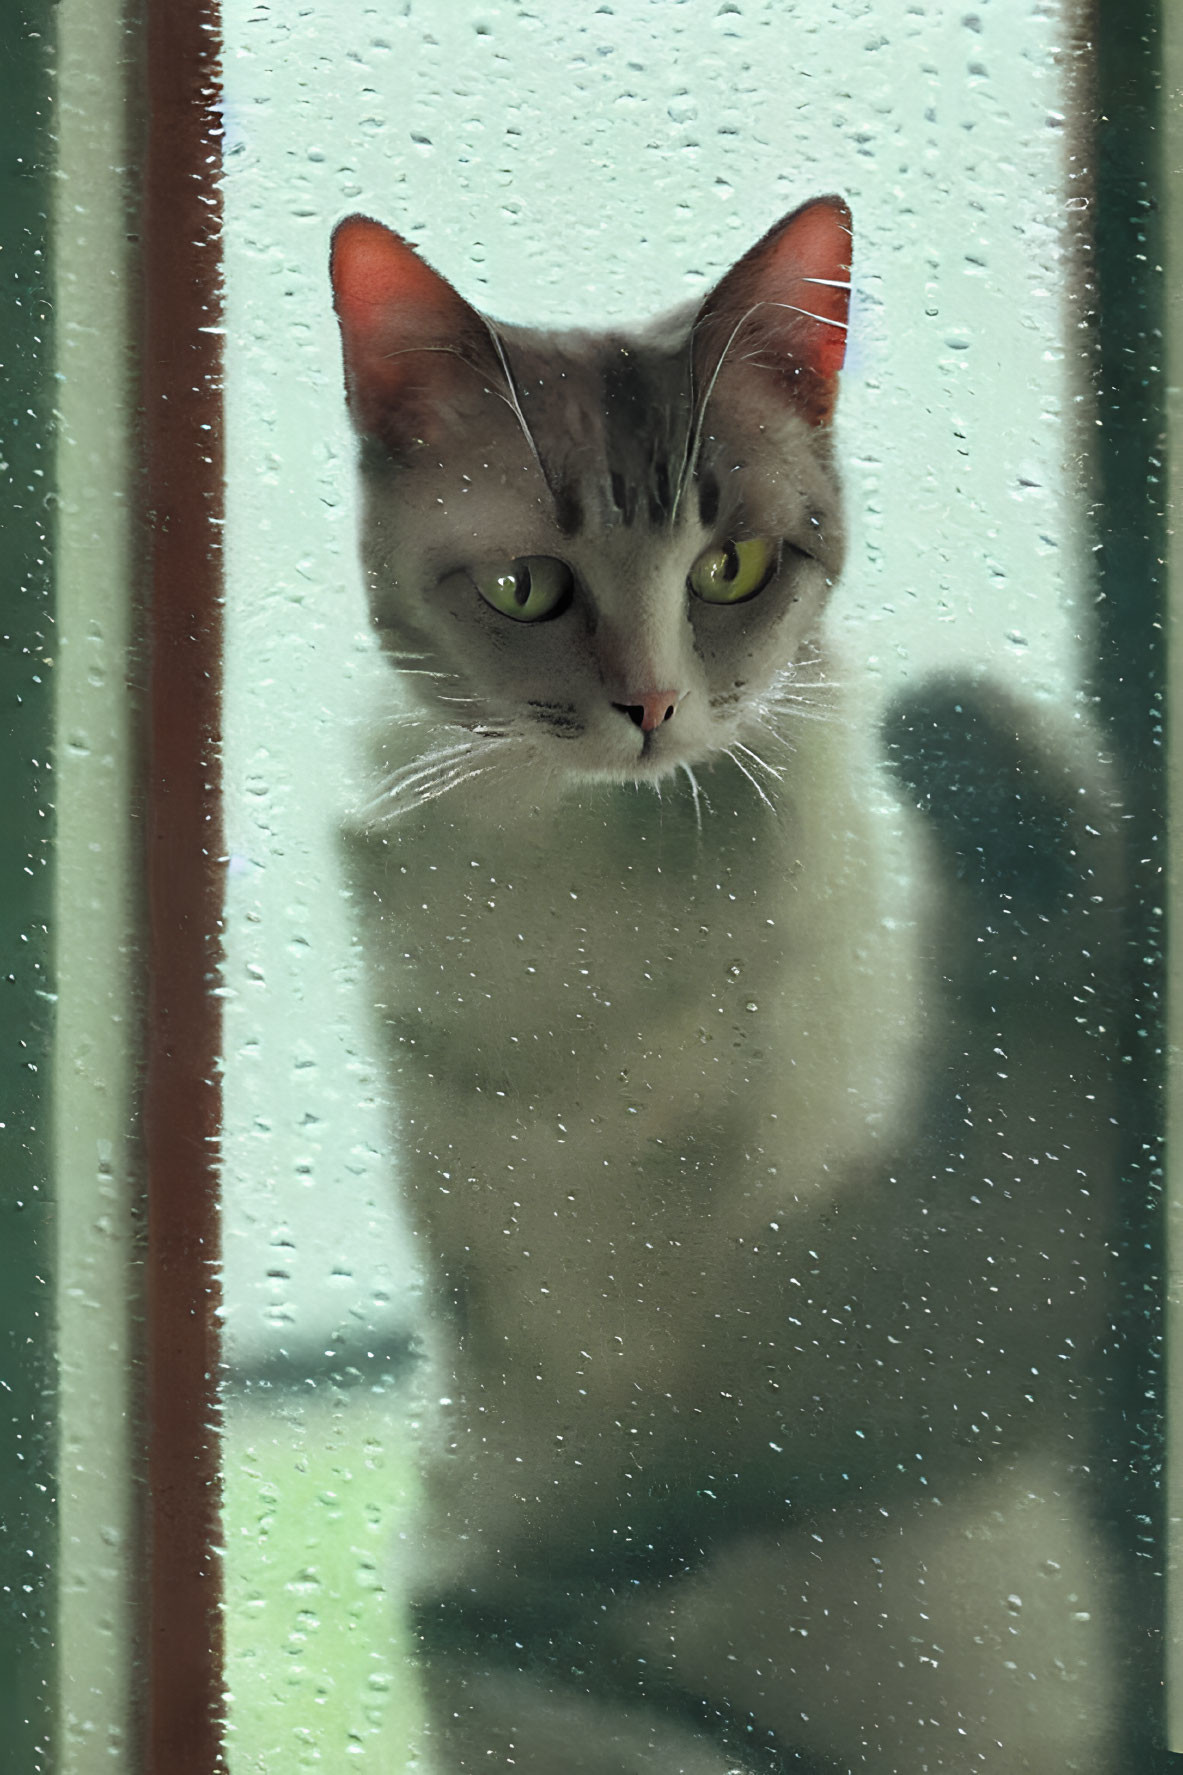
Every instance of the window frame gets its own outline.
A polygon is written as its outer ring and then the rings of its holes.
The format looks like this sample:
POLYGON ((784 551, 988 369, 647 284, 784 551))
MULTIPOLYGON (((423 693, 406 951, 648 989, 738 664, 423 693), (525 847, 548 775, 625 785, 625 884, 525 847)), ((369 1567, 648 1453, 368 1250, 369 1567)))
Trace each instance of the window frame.
MULTIPOLYGON (((146 1068, 137 1106, 138 1168, 128 1170, 123 1254, 134 1248, 136 1212, 144 1210, 145 1291, 126 1302, 123 1351, 144 1400, 142 1423, 130 1390, 126 1509, 141 1539, 146 1585, 128 1600, 126 1676, 112 1712, 140 1718, 141 1765, 194 1773, 221 1765, 217 1291, 218 963, 223 863, 218 792, 222 442, 219 334, 218 0, 147 0, 129 22, 116 7, 103 15, 111 32, 133 31, 143 56, 122 56, 138 179, 122 188, 138 243, 127 318, 140 381, 126 408, 139 407, 131 561, 147 562, 131 605, 143 627, 142 723, 126 740, 144 783, 143 826, 128 831, 127 905, 143 915, 146 940, 120 987, 137 1016, 146 1068), (144 1512, 132 1503, 136 1471, 144 1473, 144 1512)), ((1157 0, 1098 0, 1084 19, 1081 144, 1095 179, 1091 259, 1100 665, 1093 688, 1129 782, 1131 915, 1122 1116, 1129 1218, 1121 1251, 1123 1312, 1112 1354, 1113 1470, 1104 1476, 1117 1545, 1135 1573, 1133 1638, 1167 1646, 1171 1743, 1183 1750, 1183 1588, 1160 1581, 1169 1520, 1183 1515, 1178 1453, 1163 1492, 1162 1349, 1167 1237, 1153 1139, 1168 1076, 1153 1025, 1141 1021, 1162 985, 1165 767, 1158 694, 1168 667, 1161 619, 1171 574, 1161 470, 1165 383, 1161 332, 1170 320, 1169 362, 1183 362, 1183 301, 1177 276, 1167 316, 1162 252, 1183 252, 1180 107, 1163 103, 1183 67, 1183 23, 1157 0)), ((30 1048, 5 1051, 15 1200, 4 1245, 6 1336, 20 1384, 10 1410, 32 1447, 16 1496, 16 1517, 42 1575, 40 1595, 66 1579, 71 1552, 59 1541, 55 1572, 51 1433, 44 1418, 53 1361, 46 1298, 56 1253, 59 1299, 75 1284, 48 1205, 37 1201, 50 1166, 45 1106, 50 1038, 43 779, 32 772, 13 799, 3 912, 13 971, 14 1024, 30 1048)), ((53 411, 44 254, 49 245, 49 0, 26 0, 4 58, 5 128, 12 143, 35 142, 33 177, 8 182, 2 219, 24 262, 32 304, 5 316, 20 377, 12 402, 39 415, 26 450, 46 453, 53 411)), ((0 516, 21 574, 12 575, 9 670, 21 756, 46 759, 51 721, 48 684, 31 689, 28 653, 45 652, 44 602, 49 585, 44 514, 22 504, 0 516)), ((9 1682, 22 1765, 37 1769, 53 1722, 44 1610, 31 1633, 24 1605, 9 1616, 0 1666, 9 1682)), ((1127 1666, 1128 1740, 1141 1768, 1182 1767, 1162 1752, 1160 1662, 1132 1649, 1127 1666)), ((56 1084, 60 1213, 71 1213, 81 1182, 61 1140, 64 1078, 60 998, 56 1084)), ((1170 1021, 1179 1047, 1183 990, 1174 956, 1170 1021)), ((1175 767, 1170 811, 1183 817, 1183 769, 1175 767)), ((1183 644, 1175 634, 1170 677, 1183 683, 1183 644)), ((64 662, 58 679, 59 712, 72 697, 64 662)), ((58 51, 74 14, 58 6, 58 51)), ((53 252, 68 251, 60 210, 53 252)), ((1167 1425, 1173 1448, 1183 1448, 1183 1426, 1167 1425)), ((1183 1327, 1176 1315, 1170 1337, 1179 1352, 1183 1327)), ((70 1679, 58 1670, 59 1704, 70 1679)))

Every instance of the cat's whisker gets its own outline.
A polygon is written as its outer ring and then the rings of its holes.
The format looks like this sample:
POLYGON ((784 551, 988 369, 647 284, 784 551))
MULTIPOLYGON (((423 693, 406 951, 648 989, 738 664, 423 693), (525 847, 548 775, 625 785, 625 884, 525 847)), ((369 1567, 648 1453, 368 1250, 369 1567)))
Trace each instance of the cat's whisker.
POLYGON ((420 726, 438 729, 440 725, 438 718, 434 718, 418 700, 401 702, 389 708, 385 713, 383 719, 401 726, 420 726))
POLYGON ((415 805, 422 805, 439 797, 453 789, 482 775, 487 774, 489 766, 481 765, 465 771, 457 772, 434 785, 417 791, 415 797, 415 805))
POLYGON ((398 804, 403 791, 401 785, 385 785, 363 803, 360 811, 361 817, 369 827, 378 824, 384 819, 400 811, 398 804))
POLYGON ((781 675, 788 681, 792 681, 794 675, 806 668, 816 668, 822 671, 828 681, 828 661, 822 646, 814 637, 803 644, 799 657, 785 667, 781 675))
POLYGON ((791 719, 798 719, 832 723, 841 723, 847 719, 837 708, 811 705, 806 699, 791 698, 763 705, 791 719))
POLYGON ((829 703, 817 703, 806 697, 787 696, 775 699, 770 699, 760 706, 788 715, 799 715, 813 719, 830 720, 835 718, 839 712, 829 703))
POLYGON ((384 820, 396 820, 403 815, 436 799, 450 789, 457 786, 469 776, 483 774, 483 766, 470 772, 459 774, 454 778, 446 778, 424 784, 385 809, 373 823, 377 824, 384 820))
MULTIPOLYGON (((495 350, 507 385, 508 393, 497 390, 493 391, 514 413, 541 474, 547 479, 540 455, 522 410, 516 387, 501 340, 492 324, 482 314, 481 318, 495 350)), ((404 348, 384 354, 388 359, 420 352, 451 355, 484 380, 486 374, 484 369, 455 347, 447 344, 424 344, 404 348)))
POLYGON ((772 811, 776 812, 775 806, 766 793, 757 778, 745 766, 740 758, 729 748, 724 748, 725 755, 731 760, 752 785, 761 801, 772 811))
POLYGON ((753 749, 737 739, 733 744, 757 765, 778 781, 783 781, 783 773, 770 764, 753 749))
MULTIPOLYGON (((800 675, 797 668, 790 667, 779 673, 757 705, 759 712, 775 711, 782 714, 815 720, 830 721, 844 719, 830 694, 841 688, 839 682, 827 676, 808 677, 800 675)), ((818 668, 822 662, 817 658, 806 663, 806 670, 818 668)))
POLYGON ((379 818, 394 818, 411 808, 420 806, 488 772, 497 761, 495 754, 506 744, 505 736, 499 735, 482 741, 443 748, 399 769, 363 812, 374 822, 379 818))
POLYGON ((705 798, 692 768, 688 763, 681 762, 678 767, 687 777, 690 784, 697 829, 701 834, 702 828, 702 820, 701 803, 705 798))
POLYGON ((398 769, 402 772, 417 772, 422 769, 474 750, 474 741, 466 735, 447 744, 443 744, 424 752, 398 769))
POLYGON ((447 770, 454 770, 472 760, 476 754, 477 748, 465 745, 464 749, 449 749, 448 753, 443 753, 417 761, 417 767, 406 765, 390 779, 389 790, 396 795, 403 795, 416 787, 417 783, 427 783, 447 770))
POLYGON ((514 413, 540 473, 549 487, 550 483, 543 465, 541 456, 526 420, 514 378, 501 340, 494 326, 482 315, 486 329, 496 351, 509 393, 501 397, 514 413))
MULTIPOLYGON (((540 455, 523 413, 515 384, 502 343, 493 325, 482 314, 481 318, 497 355, 509 392, 493 391, 514 413, 540 472, 546 478, 540 455)), ((483 379, 487 377, 484 369, 455 347, 447 344, 424 344, 405 348, 384 354, 388 359, 420 352, 451 355, 483 379)))
POLYGON ((757 303, 747 310, 736 323, 722 350, 700 400, 693 412, 677 488, 671 510, 671 525, 676 521, 681 499, 696 464, 700 448, 706 411, 724 362, 734 341, 749 318, 761 304, 757 303))
POLYGON ((828 679, 820 680, 807 680, 795 678, 788 678, 774 685, 772 693, 775 697, 791 699, 835 706, 831 700, 831 694, 841 688, 833 681, 828 679))
POLYGON ((460 745, 446 748, 425 755, 407 765, 402 766, 391 775, 381 792, 381 797, 393 799, 413 788, 415 784, 477 755, 482 748, 470 741, 460 745))
MULTIPOLYGON (((755 303, 741 315, 727 338, 702 395, 694 410, 676 492, 671 511, 671 524, 675 521, 685 487, 693 473, 700 449, 707 408, 713 395, 718 378, 736 340, 753 315, 762 307, 773 307, 788 310, 825 325, 847 332, 847 323, 815 314, 794 304, 775 302, 765 299, 755 303)), ((760 352, 745 354, 745 361, 760 356, 760 352)))
MULTIPOLYGON (((796 313, 824 325, 836 328, 844 332, 848 331, 848 323, 816 314, 795 304, 778 302, 766 302, 764 306, 775 307, 796 313)), ((832 287, 842 287, 846 288, 850 286, 836 284, 832 287)))
POLYGON ((799 750, 797 741, 783 732, 775 719, 775 711, 766 705, 762 705, 755 710, 761 733, 776 741, 787 753, 794 754, 799 750))
POLYGON ((787 755, 791 758, 795 756, 799 749, 797 742, 793 739, 781 733, 769 722, 764 722, 764 732, 779 744, 787 755))

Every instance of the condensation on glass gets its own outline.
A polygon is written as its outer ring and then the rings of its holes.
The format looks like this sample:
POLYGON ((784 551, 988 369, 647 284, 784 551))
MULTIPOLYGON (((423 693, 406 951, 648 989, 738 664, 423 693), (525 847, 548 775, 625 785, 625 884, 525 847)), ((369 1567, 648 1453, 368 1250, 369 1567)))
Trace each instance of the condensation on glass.
MULTIPOLYGON (((359 1747, 419 1731, 400 1660, 397 1537, 417 1538, 413 1461, 398 1413, 399 1352, 422 1307, 398 1219, 379 1009, 350 908, 338 833, 366 799, 367 730, 395 695, 367 632, 355 561, 359 515, 324 256, 329 225, 356 209, 396 226, 479 307, 512 321, 599 327, 633 321, 702 293, 776 217, 817 192, 842 191, 856 216, 854 316, 839 430, 853 545, 832 625, 884 708, 940 673, 968 685, 984 670, 1022 697, 1071 710, 1091 669, 1087 379, 1078 350, 1080 218, 1091 198, 1077 129, 1073 23, 1062 8, 945 9, 884 19, 846 7, 785 19, 775 8, 654 9, 622 4, 575 22, 517 11, 304 12, 298 24, 248 7, 227 10, 226 128, 230 457, 257 470, 230 479, 227 773, 231 866, 227 977, 228 1339, 239 1383, 229 1415, 232 1730, 254 1744, 295 1743, 317 1701, 326 1753, 334 1730, 359 1747), (303 1403, 283 1372, 308 1370, 303 1403)), ((1073 1525, 1053 1510, 1026 1550, 1036 1591, 1072 1558, 1073 1525)), ((856 1612, 878 1606, 835 1562, 848 1660, 861 1660, 856 1612)), ((990 1620, 1006 1682, 1005 1638, 1032 1599, 1017 1575, 990 1620)), ((1121 1657, 1096 1654, 1085 1682, 1101 1722, 1121 1657)), ((846 1673, 815 1712, 875 1710, 846 1673)), ((901 1688, 902 1707, 942 1693, 922 1675, 901 1688)), ((958 1680, 937 1634, 917 1655, 958 1680)), ((1105 1587, 1078 1607, 1082 1636, 1105 1587)), ((802 1724, 807 1749, 826 1751, 826 1735, 802 1724)), ((832 1755, 856 1754, 833 1721, 832 1755)), ((1056 1711, 1050 1674, 1041 1705, 1056 1711)))
MULTIPOLYGON (((416 1108, 390 1064, 391 987, 366 920, 358 847, 376 785, 375 738, 405 703, 367 617, 356 444, 349 427, 327 265, 331 226, 350 211, 380 218, 482 310, 512 323, 605 329, 700 299, 767 228, 806 198, 841 193, 855 219, 851 331, 836 432, 849 532, 847 563, 828 621, 854 707, 895 765, 874 793, 924 810, 917 825, 938 861, 911 865, 916 897, 984 894, 976 941, 1006 968, 1049 969, 1049 1004, 1079 964, 1081 940, 1055 934, 1074 878, 1073 794, 1120 830, 1113 750, 1098 740, 1097 603, 1110 589, 1094 559, 1105 411, 1082 343, 1097 198, 1087 107, 1091 50, 1071 5, 648 4, 618 0, 578 17, 521 6, 309 4, 294 12, 225 0, 223 118, 226 607, 222 762, 226 843, 223 1027, 226 1757, 231 1769, 430 1767, 444 1774, 444 1716, 475 1701, 497 1766, 546 1767, 554 1744, 603 1774, 617 1768, 991 1767, 983 1694, 1006 1691, 993 1726, 1015 1730, 1022 1754, 1091 1756, 1094 1775, 1115 1775, 1147 1689, 1121 1495, 1112 1484, 1122 1390, 1136 1369, 1035 1343, 1069 1381, 1051 1392, 1037 1375, 1028 1395, 1036 1420, 1052 1398, 1080 1457, 1027 1457, 1047 1426, 935 1381, 918 1421, 924 1447, 892 1428, 892 1476, 883 1479, 896 1325, 860 1329, 860 1382, 837 1344, 834 1388, 812 1394, 806 1435, 826 1442, 830 1497, 779 1421, 757 1453, 759 1504, 724 1450, 694 1469, 688 1435, 639 1469, 645 1486, 518 1553, 512 1580, 424 1595, 421 1443, 438 1435, 455 1337, 408 1200, 416 1108), (635 1516, 647 1547, 617 1556, 603 1542, 629 1540, 635 1516), (794 1476, 769 1516, 777 1462, 794 1476)), ((64 943, 59 1067, 127 1014, 130 863, 111 837, 128 808, 130 753, 122 704, 128 544, 117 487, 127 479, 123 418, 100 426, 104 386, 119 382, 71 329, 95 326, 78 215, 111 247, 119 124, 94 97, 102 55, 115 54, 114 16, 63 11, 61 92, 76 92, 86 128, 62 129, 60 287, 64 676, 60 920, 84 951, 93 943, 74 915, 81 882, 108 921, 93 952, 113 960, 110 979, 64 943)), ((96 1735, 119 1747, 135 1676, 124 1548, 135 1537, 126 1459, 104 1448, 105 1425, 126 1420, 130 1335, 126 1193, 102 1224, 62 1224, 64 1745, 84 1770, 96 1735), (111 1328, 101 1365, 89 1327, 97 1310, 111 1328)), ((1137 1338, 1122 1257, 1130 1225, 1114 1212, 1082 1266, 1065 1257, 1079 1223, 1054 1204, 1037 1238, 1035 1188, 1072 1146, 1070 1029, 1049 1012, 1045 1069, 1032 1039, 1023 1088, 1004 1100, 1023 1145, 1028 1196, 980 1229, 936 1194, 923 1210, 939 1229, 919 1257, 857 1180, 801 1218, 820 1236, 881 1241, 907 1288, 932 1276, 934 1296, 979 1238, 974 1285, 997 1265, 1012 1360, 1048 1296, 1082 1289, 1137 1338)), ((129 1053, 116 1044, 58 1122, 62 1173, 125 1171, 129 1053)), ((785 1317, 802 1366, 830 1326, 858 1322, 859 1296, 807 1241, 785 1257, 785 1317)), ((527 1144, 534 1103, 476 1107, 456 1143, 503 1157, 512 1116, 527 1144)), ((737 1442, 795 1360, 746 1371, 737 1346, 737 1442)), ((98 331, 118 355, 128 290, 116 244, 99 286, 112 296, 98 331)), ((764 986, 736 955, 725 983, 737 1045, 764 986)), ((581 1189, 620 1146, 585 1128, 562 1161, 581 1189)), ((459 826, 450 839, 485 904, 495 846, 459 826)), ((1090 1104, 1120 1066, 1124 1027, 1088 1051, 1090 1104)), ((678 929, 663 963, 680 982, 712 950, 678 929)), ((585 833, 555 818, 571 848, 533 868, 600 866, 585 833)), ((560 1248, 546 1286, 576 1297, 584 1253, 560 1248)), ((966 1047, 986 1042, 991 1015, 968 1001, 956 1025, 966 1047)), ((565 940, 508 925, 546 971, 565 940)), ((942 1152, 972 1148, 975 1102, 948 1126, 942 1152)), ((942 1359, 907 1327, 921 1392, 942 1359)), ((439 941, 446 992, 460 994, 465 970, 439 941)), ((506 1395, 524 1387, 523 1354, 506 1350, 506 1395)), ((428 884, 436 863, 419 840, 406 864, 428 884)), ((387 866, 397 870, 399 831, 385 831, 387 866)), ((1106 864, 1090 885, 1120 900, 1106 864)), ((1108 965, 1080 975, 1082 1004, 1108 965)))

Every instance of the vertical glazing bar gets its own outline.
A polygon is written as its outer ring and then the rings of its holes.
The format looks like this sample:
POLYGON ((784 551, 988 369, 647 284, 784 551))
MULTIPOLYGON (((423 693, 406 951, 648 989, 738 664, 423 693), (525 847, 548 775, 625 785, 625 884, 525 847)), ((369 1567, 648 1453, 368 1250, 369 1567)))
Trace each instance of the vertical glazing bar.
POLYGON ((1165 1735, 1161 1658, 1164 1630, 1163 1369, 1165 1249, 1163 1126, 1165 1079, 1162 1020, 1166 787, 1164 626, 1166 526, 1162 105, 1163 29, 1175 9, 1174 0, 1131 0, 1120 8, 1103 0, 1095 8, 1096 304, 1097 381, 1094 532, 1097 550, 1099 651, 1096 689, 1121 767, 1126 873, 1125 947, 1117 1024, 1122 1232, 1116 1246, 1124 1297, 1110 1350, 1114 1408, 1103 1483, 1128 1571, 1129 1644, 1125 1744, 1130 1769, 1158 1769, 1165 1735))
POLYGON ((37 0, 23 0, 0 16, 0 515, 0 734, 5 765, 0 810, 0 1350, 0 1715, 4 1766, 43 1775, 55 1768, 52 1728, 54 1465, 52 1306, 54 1220, 48 1158, 49 1048, 53 1015, 49 947, 52 822, 48 779, 53 642, 50 529, 52 521, 52 297, 48 273, 50 167, 51 11, 37 0))
POLYGON ((143 240, 143 426, 149 644, 147 805, 148 985, 144 1129, 148 1185, 147 1379, 150 1566, 147 1767, 173 1775, 206 1775, 220 1763, 221 1650, 218 1439, 216 1401, 219 1235, 216 1165, 219 1124, 217 973, 222 887, 219 758, 223 498, 220 366, 219 20, 216 0, 147 0, 143 240))
POLYGON ((1168 1199, 1167 1519, 1168 1523, 1167 1688, 1168 1742, 1172 1750, 1183 1753, 1183 857, 1179 851, 1183 835, 1183 555, 1179 533, 1183 522, 1183 12, 1175 5, 1166 9, 1163 30, 1165 264, 1168 451, 1168 817, 1172 857, 1167 937, 1168 1039, 1167 1119, 1168 1199))
POLYGON ((59 1768, 66 1775, 129 1765, 133 1732, 139 1429, 134 1373, 142 1270, 137 1228, 140 1179, 133 1130, 138 1057, 138 858, 133 820, 135 713, 127 688, 134 675, 134 556, 131 544, 134 388, 130 340, 133 272, 127 242, 129 61, 122 0, 60 0, 56 16, 56 161, 54 271, 58 389, 57 647, 54 756, 58 823, 54 930, 57 985, 53 1137, 57 1195, 57 1325, 60 1402, 59 1510, 59 1768))

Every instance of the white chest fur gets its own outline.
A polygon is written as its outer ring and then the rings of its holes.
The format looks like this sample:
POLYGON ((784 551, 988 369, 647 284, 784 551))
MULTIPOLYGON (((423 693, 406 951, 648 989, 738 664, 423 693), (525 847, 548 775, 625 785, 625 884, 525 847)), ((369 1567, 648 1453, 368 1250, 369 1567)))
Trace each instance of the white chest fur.
MULTIPOLYGON (((439 1349, 453 1454, 432 1482, 452 1556, 466 1536, 470 1562, 538 1531, 538 1514, 615 1487, 637 1466, 637 1435, 669 1452, 696 1425, 738 1448, 733 1401, 752 1392, 747 1366, 776 1356, 795 1253, 817 1216, 898 1139, 920 1083, 919 875, 900 820, 871 775, 857 735, 836 706, 833 720, 808 722, 768 805, 730 763, 702 775, 703 805, 685 789, 592 791, 544 810, 530 805, 519 785, 449 794, 362 847, 374 985, 393 1041, 402 1171, 423 1267, 446 1316, 439 1349), (515 1484, 489 1483, 492 1461, 512 1465, 515 1484)), ((767 1446, 766 1424, 749 1412, 752 1433, 767 1446)))

